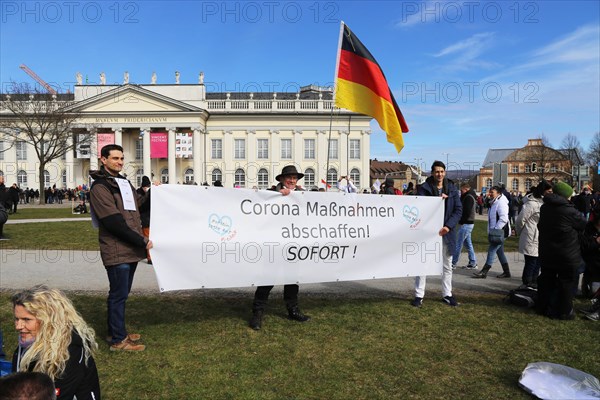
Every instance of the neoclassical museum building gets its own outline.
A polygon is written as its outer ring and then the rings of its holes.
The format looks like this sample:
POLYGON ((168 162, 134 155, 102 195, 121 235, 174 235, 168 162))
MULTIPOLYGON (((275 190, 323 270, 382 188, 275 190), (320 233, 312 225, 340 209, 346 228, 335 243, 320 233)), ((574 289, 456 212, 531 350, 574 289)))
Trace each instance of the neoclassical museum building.
MULTIPOLYGON (((68 188, 89 183, 89 171, 99 168, 100 148, 109 143, 123 145, 125 160, 124 172, 135 186, 139 186, 143 175, 168 183, 212 183, 218 180, 226 187, 266 188, 276 183, 275 179, 284 165, 293 164, 306 175, 300 183, 306 188, 323 187, 325 181, 334 187, 340 177, 350 175, 359 189, 369 187, 370 117, 333 108, 332 90, 314 86, 302 87, 297 93, 283 92, 207 92, 202 73, 197 84, 180 84, 178 75, 174 84, 157 84, 154 76, 151 84, 130 84, 126 78, 123 84, 84 84, 79 77, 73 93, 56 95, 56 101, 61 101, 78 116, 72 138, 76 143, 84 137, 91 137, 91 143, 80 146, 50 164, 45 172, 45 186, 68 188)), ((9 149, 0 148, 0 171, 8 186, 16 182, 22 188, 39 186, 36 150, 26 142, 17 142, 9 149)), ((0 116, 7 117, 6 109, 0 109, 0 116)), ((0 147, 4 139, 0 132, 0 147)))

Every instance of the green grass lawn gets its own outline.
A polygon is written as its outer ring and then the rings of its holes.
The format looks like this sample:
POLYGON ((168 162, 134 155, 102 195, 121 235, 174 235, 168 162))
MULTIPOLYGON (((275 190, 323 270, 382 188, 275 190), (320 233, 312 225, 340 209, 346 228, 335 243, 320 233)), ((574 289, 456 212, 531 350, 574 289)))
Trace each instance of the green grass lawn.
MULTIPOLYGON (((58 208, 57 206, 47 205, 48 206, 37 208, 18 208, 17 214, 8 215, 10 220, 33 219, 76 218, 89 218, 91 214, 73 214, 71 207, 62 207, 58 208)), ((89 204, 88 209, 89 211, 89 204)))
MULTIPOLYGON (((463 305, 454 309, 436 301, 427 301, 421 310, 408 305, 408 297, 357 299, 346 297, 313 295, 302 298, 302 309, 314 318, 310 323, 302 324, 286 320, 281 296, 274 296, 262 331, 254 332, 247 327, 252 298, 227 296, 213 297, 200 290, 179 294, 133 296, 128 302, 128 322, 131 332, 142 332, 147 349, 144 353, 113 353, 102 341, 105 335, 106 300, 104 295, 69 293, 78 310, 97 332, 100 348, 96 356, 104 399, 409 399, 531 399, 516 383, 522 371, 529 362, 546 361, 563 364, 600 376, 597 344, 600 339, 600 324, 585 320, 555 321, 503 303, 502 296, 469 292, 456 292, 463 305)), ((11 240, 2 242, 2 248, 98 249, 97 233, 89 221, 5 225, 5 231, 11 240)), ((0 292, 0 321, 5 337, 5 350, 10 353, 16 345, 8 292, 0 292)), ((477 252, 487 250, 486 221, 476 221, 473 240, 477 252)), ((40 218, 36 213, 53 214, 57 218, 71 215, 68 209, 23 209, 28 218, 40 218)), ((506 251, 516 251, 517 239, 510 237, 506 243, 506 251)))
MULTIPOLYGON (((189 292, 184 295, 162 295, 132 296, 128 302, 128 323, 131 331, 141 333, 148 350, 141 353, 113 353, 101 341, 105 334, 105 296, 69 294, 77 308, 97 332, 100 349, 96 356, 104 399, 383 399, 532 399, 518 385, 519 376, 528 363, 539 361, 561 363, 600 377, 597 342, 600 338, 600 324, 585 320, 557 321, 537 316, 528 310, 504 304, 499 296, 475 294, 471 292, 458 293, 464 305, 453 309, 439 302, 428 301, 421 310, 411 307, 406 297, 362 299, 311 296, 302 299, 302 309, 314 319, 302 324, 285 319, 283 300, 273 297, 262 331, 254 332, 247 327, 251 298, 207 297, 201 292, 189 292)), ((16 345, 8 293, 0 295, 0 313, 7 351, 12 351, 16 345)))

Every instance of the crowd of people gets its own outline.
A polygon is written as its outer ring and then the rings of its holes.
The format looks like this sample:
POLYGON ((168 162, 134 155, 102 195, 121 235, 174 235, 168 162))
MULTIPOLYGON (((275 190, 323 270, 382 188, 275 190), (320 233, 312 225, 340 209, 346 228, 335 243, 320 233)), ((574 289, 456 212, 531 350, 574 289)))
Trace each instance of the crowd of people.
MULTIPOLYGON (((536 312, 547 317, 563 320, 575 319, 573 298, 577 290, 580 274, 583 273, 583 293, 594 300, 590 308, 582 311, 586 318, 598 321, 600 309, 600 197, 587 188, 574 198, 572 187, 563 182, 541 182, 524 195, 508 193, 502 185, 491 187, 483 200, 466 182, 459 186, 446 177, 446 165, 437 160, 431 166, 431 174, 423 184, 407 186, 403 194, 395 188, 393 179, 386 179, 378 194, 433 196, 443 198, 444 218, 438 234, 442 239, 442 302, 451 307, 460 306, 452 291, 452 275, 458 264, 463 247, 467 248, 468 263, 462 268, 476 270, 478 265, 471 238, 477 213, 487 209, 488 250, 482 269, 473 273, 473 278, 486 279, 497 256, 503 269, 497 278, 511 278, 511 272, 504 250, 505 240, 514 233, 519 236, 519 252, 524 255, 525 263, 521 279, 523 286, 537 291, 536 312)), ((41 285, 16 293, 12 298, 15 327, 18 333, 18 344, 12 358, 12 375, 0 379, 0 396, 28 393, 26 398, 35 398, 34 393, 47 393, 59 399, 100 399, 100 385, 93 355, 98 347, 95 334, 63 292, 41 285)), ((129 332, 126 327, 125 310, 138 262, 145 258, 151 263, 149 250, 154 246, 149 238, 151 181, 143 176, 141 187, 137 191, 121 173, 124 160, 121 145, 106 145, 101 150, 101 168, 90 173, 94 181, 89 191, 81 189, 71 195, 84 201, 89 198, 99 230, 100 253, 107 273, 109 288, 107 303, 107 340, 111 351, 144 351, 141 334, 129 332)), ((268 298, 273 286, 258 286, 255 292, 249 326, 256 331, 262 329, 268 298)), ((291 192, 304 190, 300 182, 304 175, 290 164, 276 178, 278 184, 271 189, 287 197, 291 192)), ((285 284, 283 294, 289 320, 304 323, 311 320, 299 308, 299 284, 285 284)), ((413 306, 422 308, 426 287, 426 276, 420 276, 415 279, 413 306)), ((337 190, 357 194, 357 188, 348 177, 340 177, 337 190)), ((0 194, 6 193, 0 176, 0 194)), ((0 359, 3 356, 0 330, 0 359)), ((218 181, 213 186, 222 186, 218 181)))

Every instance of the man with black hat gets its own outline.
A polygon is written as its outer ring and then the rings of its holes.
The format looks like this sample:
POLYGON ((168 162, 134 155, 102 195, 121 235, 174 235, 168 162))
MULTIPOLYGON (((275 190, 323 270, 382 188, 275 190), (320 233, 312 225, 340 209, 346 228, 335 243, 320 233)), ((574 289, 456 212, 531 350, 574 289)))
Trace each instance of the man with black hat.
MULTIPOLYGON (((275 190, 280 192, 284 196, 288 195, 293 191, 303 191, 304 189, 298 184, 298 180, 302 179, 304 175, 298 171, 294 165, 288 165, 283 168, 282 173, 275 177, 278 182, 275 190)), ((262 319, 269 295, 273 285, 267 286, 258 286, 254 298, 252 311, 253 315, 248 325, 255 330, 260 330, 262 325, 262 319)), ((288 312, 288 318, 295 321, 304 322, 311 320, 309 316, 303 314, 298 307, 298 298, 299 286, 296 284, 286 284, 284 287, 284 299, 288 312)))

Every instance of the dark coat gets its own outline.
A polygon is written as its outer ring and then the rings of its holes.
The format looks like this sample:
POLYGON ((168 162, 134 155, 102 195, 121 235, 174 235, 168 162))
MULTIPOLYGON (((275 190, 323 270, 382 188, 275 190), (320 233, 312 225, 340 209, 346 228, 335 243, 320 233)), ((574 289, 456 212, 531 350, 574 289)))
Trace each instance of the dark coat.
POLYGON ((7 207, 9 206, 8 201, 9 200, 8 196, 8 192, 4 184, 0 184, 0 205, 7 207))
MULTIPOLYGON (((69 356, 63 374, 54 381, 57 392, 57 400, 72 400, 76 395, 78 400, 97 400, 101 399, 99 381, 97 369, 94 359, 90 356, 86 366, 84 355, 83 341, 77 333, 73 331, 71 342, 68 347, 69 356)), ((13 372, 17 372, 18 366, 19 353, 24 354, 23 348, 17 347, 13 355, 12 364, 13 372)), ((34 365, 30 364, 27 370, 32 372, 34 365)))
POLYGON ((600 281, 600 246, 596 239, 600 234, 600 232, 596 229, 594 221, 587 222, 587 224, 583 234, 581 246, 582 248, 582 253, 586 266, 586 274, 588 274, 593 282, 600 281))
POLYGON ((477 194, 471 189, 462 195, 461 194, 462 214, 459 223, 462 224, 474 224, 475 218, 475 213, 477 194))
MULTIPOLYGON (((138 210, 125 210, 118 183, 115 178, 106 173, 104 169, 96 171, 91 171, 90 176, 95 180, 90 190, 91 196, 90 201, 93 217, 97 218, 99 226, 99 238, 101 257, 105 266, 113 266, 125 263, 133 263, 147 257, 146 250, 147 241, 144 237, 142 231, 142 225, 139 212, 139 207, 146 199, 138 196, 137 201, 138 210)), ((132 185, 131 189, 135 197, 137 193, 132 185)), ((120 176, 118 178, 126 179, 120 176)))
POLYGON ((141 220, 142 227, 147 229, 150 225, 150 213, 151 199, 150 188, 147 192, 142 189, 144 188, 137 188, 137 192, 140 197, 146 196, 147 197, 146 201, 142 203, 139 207, 139 211, 141 220))
MULTIPOLYGON (((456 186, 451 180, 446 179, 444 190, 444 193, 448 195, 444 202, 444 225, 450 229, 450 232, 443 236, 444 242, 451 250, 453 252, 456 246, 456 237, 454 229, 460 220, 462 213, 462 205, 458 188, 456 186)), ((418 189, 418 195, 425 196, 436 196, 437 189, 434 186, 433 177, 429 177, 418 189)))
POLYGON ((8 189, 8 198, 14 203, 18 203, 19 201, 19 189, 12 186, 8 189))
POLYGON ((546 265, 555 267, 553 269, 561 269, 576 268, 580 266, 582 262, 579 235, 585 228, 586 222, 581 215, 575 208, 573 204, 563 197, 556 194, 548 194, 544 196, 544 203, 541 207, 540 212, 540 217, 538 225, 539 235, 539 259, 542 266, 546 265))

